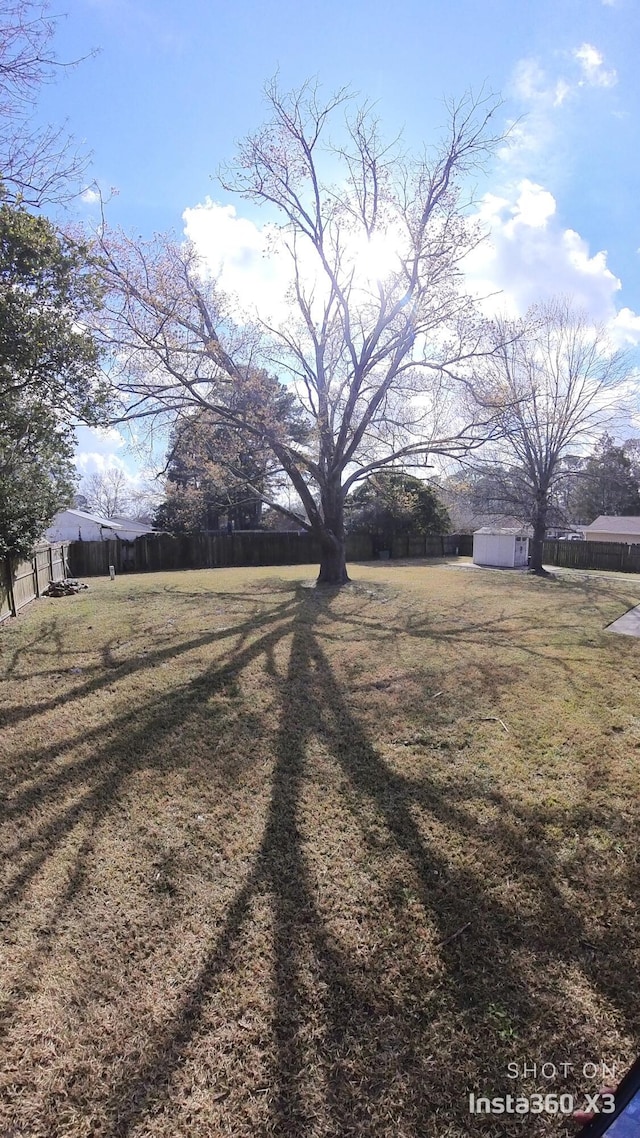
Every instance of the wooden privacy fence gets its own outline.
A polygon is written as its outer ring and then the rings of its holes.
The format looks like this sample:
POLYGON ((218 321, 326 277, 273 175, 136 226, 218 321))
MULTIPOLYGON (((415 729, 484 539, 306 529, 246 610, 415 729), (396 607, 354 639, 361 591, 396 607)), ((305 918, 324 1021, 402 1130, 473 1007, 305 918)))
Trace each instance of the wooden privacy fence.
POLYGON ((471 556, 473 548, 473 534, 453 534, 438 536, 409 536, 394 538, 391 548, 391 557, 396 558, 418 558, 425 557, 432 558, 444 556, 471 556))
MULTIPOLYGON (((70 570, 74 576, 108 575, 110 565, 114 566, 116 573, 289 564, 313 562, 319 559, 319 547, 310 534, 283 533, 260 531, 236 531, 232 534, 222 533, 175 535, 161 533, 144 535, 130 542, 120 540, 96 541, 78 541, 70 543, 69 554, 70 570)), ((349 555, 352 559, 366 559, 371 556, 371 538, 359 537, 351 541, 349 555)))
POLYGON ((598 569, 619 571, 633 573, 640 573, 640 544, 629 545, 617 542, 565 541, 544 541, 543 562, 555 566, 582 569, 598 569))
POLYGON ((20 562, 8 558, 0 560, 0 622, 15 615, 31 601, 39 597, 52 581, 61 580, 67 576, 68 543, 51 544, 43 544, 36 547, 31 558, 20 562))
MULTIPOLYGON (((107 576, 111 564, 117 573, 227 567, 318 563, 320 555, 319 545, 309 533, 285 533, 262 531, 236 531, 231 534, 221 533, 174 535, 160 533, 144 535, 130 542, 120 540, 71 542, 69 546, 69 567, 74 576, 107 576)), ((444 537, 398 538, 392 543, 391 554, 393 558, 416 557, 435 557, 451 555, 470 555, 472 551, 472 535, 448 535, 444 537)), ((371 560, 374 556, 374 541, 369 535, 350 535, 347 540, 347 557, 348 561, 371 560)))

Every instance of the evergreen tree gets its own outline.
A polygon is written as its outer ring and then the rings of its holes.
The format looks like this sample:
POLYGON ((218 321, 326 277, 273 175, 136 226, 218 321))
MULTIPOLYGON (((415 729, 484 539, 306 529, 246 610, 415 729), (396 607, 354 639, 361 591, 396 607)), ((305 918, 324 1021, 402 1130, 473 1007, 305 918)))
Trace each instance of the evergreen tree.
POLYGON ((640 516, 640 491, 637 471, 624 446, 616 444, 612 436, 606 433, 601 437, 592 454, 585 462, 583 470, 578 477, 573 502, 573 512, 577 520, 588 524, 601 515, 640 516))
MULTIPOLYGON (((182 417, 172 431, 166 469, 167 475, 166 498, 156 511, 155 526, 173 532, 192 532, 218 530, 223 522, 237 529, 257 529, 261 526, 262 505, 277 488, 277 463, 271 449, 258 438, 247 436, 236 423, 226 424, 205 407, 182 417)), ((236 419, 262 412, 267 418, 287 425, 292 438, 302 439, 305 431, 299 416, 293 412, 293 397, 275 380, 263 372, 253 371, 245 382, 236 384, 233 396, 233 414, 236 419)))
POLYGON ((366 479, 348 498, 345 505, 348 532, 371 534, 381 548, 390 545, 394 537, 407 536, 423 536, 446 533, 449 529, 449 515, 433 488, 418 478, 396 471, 380 471, 366 479))

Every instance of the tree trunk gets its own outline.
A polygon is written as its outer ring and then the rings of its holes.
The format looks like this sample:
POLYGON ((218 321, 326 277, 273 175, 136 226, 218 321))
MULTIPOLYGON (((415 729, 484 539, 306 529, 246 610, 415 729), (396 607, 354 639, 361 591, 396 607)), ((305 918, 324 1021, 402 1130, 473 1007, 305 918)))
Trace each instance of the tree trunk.
POLYGON ((318 584, 341 585, 348 583, 350 579, 347 572, 346 563, 346 549, 344 540, 340 543, 321 545, 320 567, 317 580, 318 584))
POLYGON ((319 573, 316 583, 338 586, 348 583, 350 579, 346 567, 346 546, 344 526, 343 499, 342 487, 339 483, 325 488, 322 497, 323 524, 319 534, 321 552, 319 573))
POLYGON ((537 503, 535 515, 533 521, 533 535, 530 545, 530 569, 541 576, 545 572, 542 565, 543 557, 543 548, 546 531, 547 504, 546 499, 537 503))

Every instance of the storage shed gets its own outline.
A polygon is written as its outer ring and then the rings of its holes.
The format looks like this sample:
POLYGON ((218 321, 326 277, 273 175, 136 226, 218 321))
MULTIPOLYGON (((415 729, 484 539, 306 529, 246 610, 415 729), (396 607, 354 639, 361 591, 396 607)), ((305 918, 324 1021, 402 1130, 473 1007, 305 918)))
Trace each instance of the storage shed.
POLYGON ((518 568, 528 566, 528 537, 521 529, 509 528, 496 528, 488 526, 475 531, 473 537, 473 563, 479 565, 493 567, 518 568))

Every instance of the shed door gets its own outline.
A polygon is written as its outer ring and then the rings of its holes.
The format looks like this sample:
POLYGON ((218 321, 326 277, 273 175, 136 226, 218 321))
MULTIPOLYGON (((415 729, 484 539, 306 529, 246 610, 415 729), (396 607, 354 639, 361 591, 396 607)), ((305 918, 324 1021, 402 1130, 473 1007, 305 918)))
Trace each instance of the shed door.
POLYGON ((515 544, 514 566, 524 566, 527 564, 528 552, 528 539, 516 539, 515 544))

